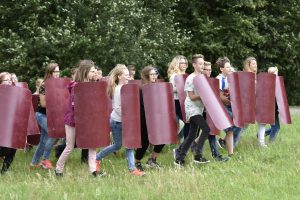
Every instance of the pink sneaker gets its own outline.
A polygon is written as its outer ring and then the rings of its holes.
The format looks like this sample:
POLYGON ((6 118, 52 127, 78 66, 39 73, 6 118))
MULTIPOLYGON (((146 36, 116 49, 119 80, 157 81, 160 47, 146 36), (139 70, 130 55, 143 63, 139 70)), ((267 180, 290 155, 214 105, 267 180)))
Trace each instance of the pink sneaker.
POLYGON ((137 169, 132 170, 134 171, 130 171, 130 174, 132 174, 136 176, 144 176, 145 174, 145 172, 143 172, 137 169))
POLYGON ((41 164, 44 169, 52 169, 53 168, 52 164, 50 160, 42 160, 41 164))

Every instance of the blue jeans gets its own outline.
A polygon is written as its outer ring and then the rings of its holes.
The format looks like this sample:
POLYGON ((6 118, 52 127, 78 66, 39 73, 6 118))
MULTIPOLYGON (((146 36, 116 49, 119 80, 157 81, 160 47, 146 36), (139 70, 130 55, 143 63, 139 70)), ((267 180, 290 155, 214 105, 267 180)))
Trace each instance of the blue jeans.
MULTIPOLYGON (((122 123, 120 122, 115 121, 111 119, 110 121, 110 125, 113 137, 114 142, 115 143, 105 148, 97 154, 96 159, 97 160, 101 160, 110 154, 117 151, 121 149, 122 145, 122 123)), ((132 149, 127 149, 126 147, 126 158, 128 163, 128 167, 130 171, 134 170, 135 169, 134 154, 134 150, 132 149)))
POLYGON ((38 112, 36 112, 36 117, 37 121, 41 128, 40 139, 40 141, 37 147, 34 155, 32 160, 32 164, 38 164, 40 160, 40 158, 43 154, 43 160, 48 160, 50 156, 52 146, 55 140, 54 138, 49 138, 48 135, 47 124, 47 120, 46 115, 38 112))
POLYGON ((274 125, 270 125, 272 126, 265 132, 265 136, 269 136, 269 141, 271 142, 275 140, 278 133, 280 129, 280 124, 278 115, 276 116, 275 117, 275 123, 274 125))
POLYGON ((213 157, 218 157, 220 154, 217 147, 216 142, 216 136, 214 135, 209 135, 208 138, 210 146, 211 152, 213 157))

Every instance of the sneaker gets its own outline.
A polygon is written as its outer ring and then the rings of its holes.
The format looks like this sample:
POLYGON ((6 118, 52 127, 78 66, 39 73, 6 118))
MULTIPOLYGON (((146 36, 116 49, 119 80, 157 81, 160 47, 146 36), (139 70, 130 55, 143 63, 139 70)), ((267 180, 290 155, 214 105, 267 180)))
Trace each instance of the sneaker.
POLYGON ((265 144, 260 144, 259 146, 263 148, 267 148, 268 146, 265 144))
POLYGON ((145 172, 141 171, 136 168, 137 169, 135 169, 131 171, 130 170, 130 174, 137 176, 144 176, 145 174, 145 172))
POLYGON ((96 160, 96 172, 99 173, 100 173, 100 167, 101 161, 100 160, 96 160))
POLYGON ((210 161, 200 155, 195 155, 194 158, 194 162, 198 164, 200 164, 209 163, 210 161))
POLYGON ((41 165, 44 169, 52 169, 53 168, 52 164, 50 160, 42 160, 41 165))
POLYGON ((60 173, 55 170, 55 173, 56 177, 62 177, 63 175, 63 173, 60 173))
POLYGON ((218 141, 217 139, 217 143, 220 148, 223 149, 226 147, 226 141, 221 138, 220 137, 218 141))
POLYGON ((98 177, 104 177, 108 174, 105 172, 101 171, 99 172, 95 171, 91 173, 93 175, 91 176, 98 177))
POLYGON ((147 162, 146 161, 146 165, 150 168, 155 168, 159 169, 161 167, 157 162, 155 158, 149 158, 147 162))
POLYGON ((141 162, 137 162, 136 161, 135 166, 139 171, 144 171, 143 167, 142 166, 141 162))
POLYGON ((176 166, 180 167, 184 167, 185 161, 183 160, 175 159, 174 164, 176 166))
POLYGON ((223 162, 225 162, 229 160, 229 157, 223 157, 222 155, 218 155, 214 157, 216 161, 223 162))

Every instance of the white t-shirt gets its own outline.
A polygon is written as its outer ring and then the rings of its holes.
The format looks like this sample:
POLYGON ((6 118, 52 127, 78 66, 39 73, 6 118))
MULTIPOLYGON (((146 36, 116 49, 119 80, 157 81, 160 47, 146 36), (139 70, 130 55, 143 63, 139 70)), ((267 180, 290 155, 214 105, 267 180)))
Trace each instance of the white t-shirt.
POLYGON ((185 85, 184 91, 185 91, 187 95, 185 101, 185 109, 187 121, 193 116, 197 115, 201 115, 203 114, 204 106, 201 100, 192 101, 189 96, 188 93, 190 91, 194 91, 195 94, 198 95, 194 87, 193 80, 196 75, 193 73, 189 75, 186 80, 185 85))
POLYGON ((121 87, 122 87, 121 85, 117 85, 115 88, 112 100, 112 106, 113 110, 111 114, 111 119, 118 122, 122 122, 121 113, 121 87))
POLYGON ((175 76, 178 74, 172 74, 169 80, 170 84, 171 83, 173 87, 173 92, 174 100, 178 100, 177 87, 176 89, 175 76))

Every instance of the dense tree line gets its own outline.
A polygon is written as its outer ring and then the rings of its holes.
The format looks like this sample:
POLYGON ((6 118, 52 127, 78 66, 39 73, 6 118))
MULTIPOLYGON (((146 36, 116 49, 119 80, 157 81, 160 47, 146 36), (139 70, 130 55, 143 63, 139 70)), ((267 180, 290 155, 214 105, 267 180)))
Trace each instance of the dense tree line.
MULTIPOLYGON (((51 61, 58 62, 65 74, 80 59, 86 58, 94 60, 107 74, 116 63, 136 64, 138 68, 151 64, 158 66, 164 76, 168 64, 174 55, 181 54, 189 57, 194 53, 201 53, 205 55, 206 59, 214 63, 217 57, 225 55, 229 57, 234 67, 241 69, 243 59, 248 56, 257 57, 260 71, 265 71, 269 66, 278 65, 280 74, 285 76, 290 104, 300 104, 300 61, 299 57, 300 47, 300 0, 288 1, 269 1, 265 0, 251 1, 215 0, 211 1, 179 0, 116 0, 112 1, 98 0, 65 0, 61 1, 55 0, 2 0, 0 4, 1 23, 0 38, 0 71, 14 71, 24 81, 33 82, 34 78, 43 76, 45 64, 51 61)), ((213 74, 217 74, 215 68, 213 74)))

